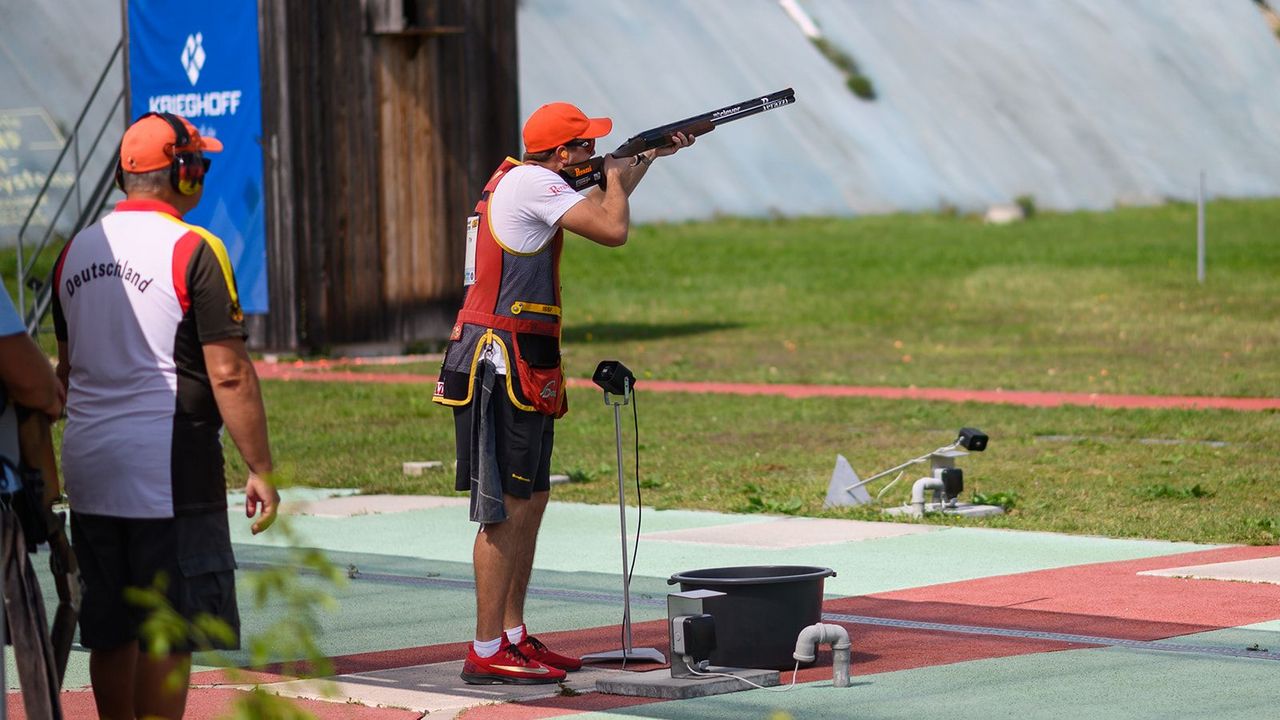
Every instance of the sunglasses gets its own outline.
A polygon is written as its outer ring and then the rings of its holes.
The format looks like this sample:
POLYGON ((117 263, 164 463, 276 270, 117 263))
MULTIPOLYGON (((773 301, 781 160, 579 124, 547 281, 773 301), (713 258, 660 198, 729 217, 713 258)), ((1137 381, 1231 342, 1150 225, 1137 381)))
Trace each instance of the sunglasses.
POLYGON ((564 146, 570 148, 594 148, 595 143, 595 139, 575 139, 564 143, 564 146))

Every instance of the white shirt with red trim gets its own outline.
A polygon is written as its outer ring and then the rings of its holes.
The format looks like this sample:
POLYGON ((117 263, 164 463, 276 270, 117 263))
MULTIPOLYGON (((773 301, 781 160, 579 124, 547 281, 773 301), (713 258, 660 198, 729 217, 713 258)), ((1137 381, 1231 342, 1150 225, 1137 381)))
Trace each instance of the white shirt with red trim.
POLYGON ((219 435, 221 424, 204 366, 201 343, 245 335, 230 263, 220 240, 206 230, 182 222, 173 208, 156 201, 125 201, 96 224, 78 233, 65 247, 55 270, 54 318, 58 339, 67 343, 70 374, 62 462, 66 491, 75 512, 133 518, 163 518, 185 513, 211 511, 226 506, 219 435))
POLYGON ((491 233, 503 248, 522 254, 531 254, 540 251, 554 236, 562 215, 586 197, 575 192, 557 173, 538 165, 524 164, 510 169, 497 185, 488 201, 488 214, 491 233))

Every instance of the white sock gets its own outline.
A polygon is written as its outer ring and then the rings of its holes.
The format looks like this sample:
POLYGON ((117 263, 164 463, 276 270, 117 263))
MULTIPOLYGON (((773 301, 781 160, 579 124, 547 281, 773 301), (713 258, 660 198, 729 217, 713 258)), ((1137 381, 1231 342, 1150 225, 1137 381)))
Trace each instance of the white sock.
POLYGON ((524 623, 513 628, 510 628, 505 631, 505 635, 512 644, 519 644, 524 638, 526 634, 526 628, 524 623))
POLYGON ((486 641, 474 640, 472 645, 476 655, 482 658, 487 658, 496 655, 504 644, 503 638, 499 637, 491 640, 486 641))

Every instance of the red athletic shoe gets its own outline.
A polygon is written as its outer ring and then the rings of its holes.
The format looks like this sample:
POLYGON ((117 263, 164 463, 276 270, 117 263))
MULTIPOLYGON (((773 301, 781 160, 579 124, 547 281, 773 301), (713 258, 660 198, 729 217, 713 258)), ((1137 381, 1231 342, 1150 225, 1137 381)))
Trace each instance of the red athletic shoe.
POLYGON ((516 645, 508 644, 494 656, 486 658, 479 657, 474 651, 474 647, 470 648, 460 676, 467 684, 546 684, 557 683, 564 680, 566 676, 564 671, 529 658, 516 645))
POLYGON ((519 652, 532 660, 547 666, 565 671, 577 671, 583 666, 580 659, 566 656, 550 651, 544 644, 534 637, 526 634, 525 638, 516 646, 519 652))

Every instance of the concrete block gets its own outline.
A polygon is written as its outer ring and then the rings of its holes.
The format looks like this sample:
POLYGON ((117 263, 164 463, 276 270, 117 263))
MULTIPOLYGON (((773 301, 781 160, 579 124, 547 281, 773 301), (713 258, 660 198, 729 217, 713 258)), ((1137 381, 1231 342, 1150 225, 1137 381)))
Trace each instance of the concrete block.
MULTIPOLYGON (((980 505, 960 502, 954 507, 946 507, 941 509, 942 514, 966 517, 982 517, 1004 514, 1003 508, 995 505, 980 505)), ((914 509, 908 505, 886 508, 883 513, 896 516, 910 516, 914 515, 914 509)), ((926 503, 926 512, 938 512, 939 508, 936 503, 926 503)))
POLYGON ((775 670, 732 668, 711 666, 707 672, 731 674, 736 677, 717 676, 693 678, 672 678, 669 669, 664 669, 635 673, 620 673, 616 676, 597 679, 596 690, 603 693, 632 696, 649 697, 674 700, 709 696, 753 689, 755 687, 742 680, 748 680, 760 686, 769 687, 778 685, 780 673, 775 670))
POLYGON ((1018 205, 1014 204, 999 204, 989 207, 984 216, 984 222, 988 224, 1003 225, 1024 220, 1025 218, 1022 208, 1018 205))
POLYGON ((440 469, 444 464, 440 461, 424 461, 422 462, 404 462, 402 466, 404 475, 411 476, 422 476, 426 470, 440 469))

